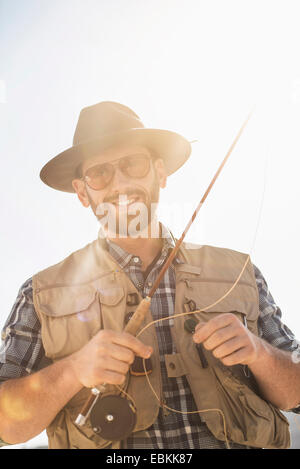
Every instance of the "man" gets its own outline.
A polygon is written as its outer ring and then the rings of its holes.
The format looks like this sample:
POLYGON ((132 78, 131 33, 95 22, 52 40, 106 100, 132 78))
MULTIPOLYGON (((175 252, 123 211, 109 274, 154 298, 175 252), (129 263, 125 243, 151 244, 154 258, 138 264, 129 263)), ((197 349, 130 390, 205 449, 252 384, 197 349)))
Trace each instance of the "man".
POLYGON ((73 146, 48 162, 41 171, 41 179, 52 188, 75 193, 84 207, 90 206, 102 225, 101 237, 61 262, 38 273, 24 283, 3 331, 4 342, 0 358, 0 436, 5 444, 15 444, 26 441, 47 428, 50 448, 240 448, 255 447, 282 448, 289 446, 288 423, 278 409, 296 409, 300 402, 300 366, 297 362, 298 346, 292 333, 281 323, 281 311, 275 304, 261 273, 242 253, 220 248, 183 245, 165 274, 151 301, 151 310, 144 323, 145 331, 136 338, 123 330, 141 299, 147 296, 174 243, 173 235, 157 219, 155 210, 161 188, 165 187, 168 176, 181 167, 190 155, 190 143, 174 132, 145 128, 137 115, 127 107, 117 103, 103 102, 82 110, 75 133, 73 146), (103 391, 83 426, 75 422, 94 386, 103 391), (119 416, 113 407, 111 411, 103 410, 104 402, 113 403, 126 410, 127 420, 119 416), (107 437, 106 426, 110 435, 122 429, 124 437, 107 437), (149 368, 140 367, 137 372, 138 357, 142 357, 149 368), (231 293, 227 292, 243 270, 242 276, 231 293), (144 215, 136 220, 136 205, 144 215))

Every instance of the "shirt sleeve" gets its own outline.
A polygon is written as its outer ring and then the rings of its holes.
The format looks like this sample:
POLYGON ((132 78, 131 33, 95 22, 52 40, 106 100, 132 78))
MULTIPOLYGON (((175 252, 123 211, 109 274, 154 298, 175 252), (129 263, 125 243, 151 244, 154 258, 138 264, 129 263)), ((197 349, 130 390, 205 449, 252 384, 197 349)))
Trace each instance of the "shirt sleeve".
MULTIPOLYGON (((259 294, 259 306, 260 314, 258 320, 258 329, 260 337, 265 340, 273 346, 292 353, 291 359, 296 363, 300 363, 300 344, 293 333, 282 321, 282 313, 280 309, 276 304, 269 290, 267 283, 259 269, 254 265, 254 271, 259 294)), ((297 408, 289 410, 291 411, 300 414, 300 404, 297 408)))
POLYGON ((3 328, 1 336, 2 341, 0 351, 0 382, 9 379, 22 377, 32 373, 50 364, 50 360, 46 358, 41 338, 41 327, 33 304, 32 287, 32 279, 30 278, 21 286, 10 314, 3 328))
MULTIPOLYGON (((40 323, 34 308, 32 294, 32 279, 30 278, 21 286, 10 314, 3 328, 1 335, 2 341, 0 351, 0 383, 12 378, 19 378, 35 372, 51 363, 46 357, 42 343, 40 330, 41 328, 40 323)), ((0 447, 10 445, 0 438, 0 447)))

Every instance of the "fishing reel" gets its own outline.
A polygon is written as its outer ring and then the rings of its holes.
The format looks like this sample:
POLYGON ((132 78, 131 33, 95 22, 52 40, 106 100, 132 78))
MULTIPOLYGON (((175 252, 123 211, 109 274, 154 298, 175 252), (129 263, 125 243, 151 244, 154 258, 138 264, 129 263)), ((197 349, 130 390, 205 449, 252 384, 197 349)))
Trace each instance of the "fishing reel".
POLYGON ((125 439, 132 433, 135 427, 137 419, 136 409, 132 401, 124 397, 116 395, 107 395, 98 399, 91 410, 90 416, 90 420, 93 431, 103 439, 111 441, 117 441, 125 439))
MULTIPOLYGON (((137 415, 136 408, 132 400, 129 399, 125 396, 115 395, 106 395, 102 397, 99 396, 92 408, 90 414, 90 420, 93 431, 104 439, 112 441, 117 441, 125 439, 132 433, 135 427, 137 419, 137 415)), ((144 369, 142 357, 135 357, 135 361, 130 368, 130 374, 134 376, 144 376, 150 374, 152 371, 152 366, 151 359, 145 359, 145 367, 144 369)))

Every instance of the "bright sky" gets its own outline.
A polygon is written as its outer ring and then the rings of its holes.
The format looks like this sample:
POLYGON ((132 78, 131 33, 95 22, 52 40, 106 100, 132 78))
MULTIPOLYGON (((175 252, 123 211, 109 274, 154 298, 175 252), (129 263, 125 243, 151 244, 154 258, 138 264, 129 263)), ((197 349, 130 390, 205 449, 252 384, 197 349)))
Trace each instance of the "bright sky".
POLYGON ((142 119, 146 126, 177 131, 190 140, 198 139, 189 162, 168 180, 168 186, 161 194, 161 218, 179 236, 247 115, 254 108, 250 122, 188 235, 188 240, 250 252, 253 261, 263 273, 274 297, 282 310, 285 323, 300 337, 300 321, 297 307, 300 221, 297 214, 300 191, 298 180, 300 148, 300 74, 299 47, 300 39, 298 1, 216 0, 110 0, 0 0, 0 147, 2 166, 1 195, 1 250, 2 268, 0 280, 2 304, 0 326, 4 324, 22 283, 38 271, 59 261, 97 236, 98 226, 91 211, 83 208, 75 196, 50 189, 39 180, 39 170, 49 159, 70 146, 80 110, 84 107, 105 100, 115 100, 132 108, 142 119))

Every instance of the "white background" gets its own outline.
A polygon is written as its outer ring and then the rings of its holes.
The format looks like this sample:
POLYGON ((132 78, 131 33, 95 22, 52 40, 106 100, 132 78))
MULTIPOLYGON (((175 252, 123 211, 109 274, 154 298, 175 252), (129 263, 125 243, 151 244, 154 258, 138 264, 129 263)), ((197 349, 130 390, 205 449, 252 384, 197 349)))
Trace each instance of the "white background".
POLYGON ((38 271, 59 261, 97 236, 98 225, 91 211, 83 208, 75 195, 54 191, 39 181, 39 170, 49 159, 70 146, 80 110, 84 107, 105 100, 118 101, 132 108, 142 119, 146 126, 177 131, 190 140, 198 139, 188 163, 168 180, 168 186, 161 194, 161 219, 179 236, 248 113, 253 110, 252 118, 186 239, 250 252, 254 263, 260 268, 276 301, 282 310, 285 323, 300 337, 300 321, 298 309, 299 253, 298 242, 300 231, 298 206, 300 192, 298 178, 300 150, 299 126, 300 122, 299 1, 213 0, 0 0, 0 76, 1 232, 1 294, 0 327, 4 324, 22 283, 38 271))

